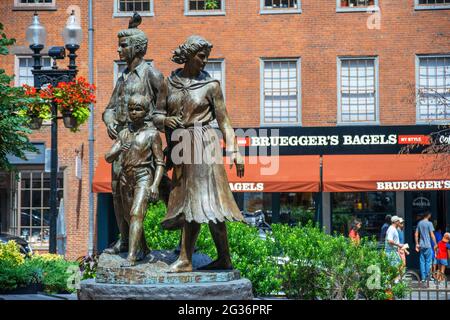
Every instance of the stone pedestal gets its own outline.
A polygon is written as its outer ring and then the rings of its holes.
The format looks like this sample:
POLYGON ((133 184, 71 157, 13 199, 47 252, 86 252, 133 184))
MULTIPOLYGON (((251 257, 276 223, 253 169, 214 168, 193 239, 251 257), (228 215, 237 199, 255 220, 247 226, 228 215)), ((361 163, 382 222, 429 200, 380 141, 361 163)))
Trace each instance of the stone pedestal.
MULTIPOLYGON (((253 298, 251 282, 247 279, 241 279, 239 270, 211 271, 198 271, 182 273, 167 273, 169 265, 177 259, 177 255, 173 252, 167 251, 154 251, 143 260, 133 267, 124 266, 126 259, 126 255, 117 255, 101 254, 99 261, 96 279, 90 279, 81 282, 77 297, 81 300, 168 300, 172 299, 183 300, 248 300, 253 298)), ((194 253, 193 262, 194 269, 207 264, 212 260, 208 256, 194 253)))

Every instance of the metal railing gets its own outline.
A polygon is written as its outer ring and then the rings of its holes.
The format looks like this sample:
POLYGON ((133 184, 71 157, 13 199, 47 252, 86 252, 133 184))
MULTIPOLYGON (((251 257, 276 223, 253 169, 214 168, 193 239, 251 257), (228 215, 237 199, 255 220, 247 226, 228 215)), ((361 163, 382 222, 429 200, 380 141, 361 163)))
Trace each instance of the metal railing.
POLYGON ((428 278, 425 282, 421 282, 418 274, 413 271, 408 271, 405 275, 404 280, 408 283, 410 290, 408 296, 402 300, 450 300, 450 290, 448 278, 444 274, 444 278, 440 281, 436 280, 437 272, 433 273, 434 278, 428 278))

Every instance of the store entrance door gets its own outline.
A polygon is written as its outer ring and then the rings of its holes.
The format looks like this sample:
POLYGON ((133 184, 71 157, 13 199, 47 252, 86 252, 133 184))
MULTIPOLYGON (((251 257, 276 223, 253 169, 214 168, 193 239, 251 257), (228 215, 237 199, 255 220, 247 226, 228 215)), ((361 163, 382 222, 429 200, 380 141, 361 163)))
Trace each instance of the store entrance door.
POLYGON ((416 192, 405 192, 405 215, 406 221, 405 238, 411 249, 410 254, 407 258, 407 264, 408 268, 419 269, 419 255, 415 250, 415 243, 414 234, 418 223, 421 219, 422 215, 427 211, 432 212, 432 217, 431 221, 435 225, 445 227, 446 214, 445 201, 443 201, 445 195, 445 191, 420 191, 416 192))

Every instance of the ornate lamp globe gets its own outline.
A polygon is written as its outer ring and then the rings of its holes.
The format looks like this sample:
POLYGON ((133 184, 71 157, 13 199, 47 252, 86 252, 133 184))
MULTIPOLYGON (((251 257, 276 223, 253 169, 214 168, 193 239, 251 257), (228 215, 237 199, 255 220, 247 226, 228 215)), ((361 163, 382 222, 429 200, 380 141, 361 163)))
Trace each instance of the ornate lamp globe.
POLYGON ((66 47, 79 47, 82 40, 82 29, 79 22, 76 17, 74 12, 73 10, 64 29, 62 34, 63 36, 66 47))
POLYGON ((40 46, 44 47, 46 40, 47 35, 45 27, 40 23, 38 14, 36 13, 35 12, 32 22, 27 29, 26 34, 26 38, 30 45, 31 46, 40 46))

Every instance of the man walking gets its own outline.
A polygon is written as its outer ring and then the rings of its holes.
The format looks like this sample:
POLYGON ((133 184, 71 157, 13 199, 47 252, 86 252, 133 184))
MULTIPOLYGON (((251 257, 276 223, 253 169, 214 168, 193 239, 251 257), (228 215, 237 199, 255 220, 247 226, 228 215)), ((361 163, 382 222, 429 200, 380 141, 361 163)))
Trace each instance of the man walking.
POLYGON ((400 224, 401 218, 397 216, 393 216, 391 219, 391 224, 387 230, 386 234, 385 243, 385 251, 392 266, 400 266, 402 262, 399 252, 399 250, 403 248, 404 244, 400 242, 398 228, 400 224))
POLYGON ((431 217, 431 212, 425 212, 422 220, 418 223, 417 228, 415 232, 415 236, 416 250, 420 255, 420 270, 422 283, 426 281, 430 274, 432 261, 432 252, 435 248, 434 249, 432 245, 431 240, 436 244, 436 239, 434 233, 434 229, 433 225, 429 220, 431 217))
MULTIPOLYGON (((108 134, 111 139, 116 140, 120 132, 128 127, 128 103, 132 94, 138 94, 144 96, 150 100, 150 106, 145 121, 149 123, 152 122, 151 116, 156 104, 157 98, 160 92, 164 82, 164 76, 155 68, 148 65, 144 58, 147 51, 148 39, 145 33, 137 28, 141 21, 141 17, 136 13, 130 20, 128 29, 119 31, 118 36, 118 52, 120 60, 126 62, 127 67, 117 81, 109 103, 106 108, 103 114, 103 120, 107 128, 108 134)), ((119 174, 121 170, 121 160, 117 159, 112 164, 112 190, 115 214, 120 234, 120 238, 113 247, 105 250, 106 253, 115 254, 128 251, 128 235, 129 227, 125 218, 125 214, 123 204, 118 188, 119 180, 119 174)), ((166 175, 160 185, 160 194, 162 199, 167 203, 170 186, 166 175)))

